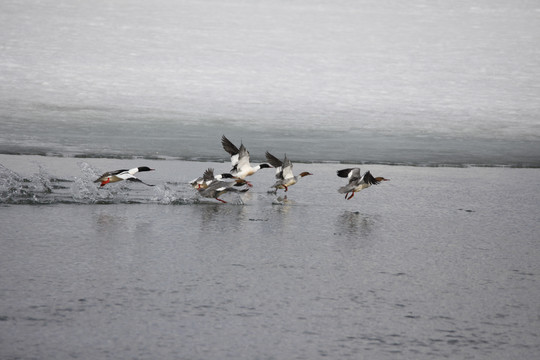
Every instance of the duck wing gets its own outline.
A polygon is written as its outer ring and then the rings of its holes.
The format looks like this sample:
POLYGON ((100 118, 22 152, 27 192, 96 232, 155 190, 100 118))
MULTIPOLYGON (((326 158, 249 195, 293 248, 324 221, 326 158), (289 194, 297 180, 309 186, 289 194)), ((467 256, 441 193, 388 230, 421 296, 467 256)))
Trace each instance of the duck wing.
POLYGON ((361 179, 360 168, 345 168, 347 169, 338 170, 337 173, 338 177, 349 178, 349 181, 351 181, 351 179, 361 179))
POLYGON ((237 165, 233 164, 233 169, 234 169, 238 172, 251 168, 250 161, 250 157, 249 153, 243 144, 241 144, 238 154, 238 156, 237 165))
POLYGON ((231 156, 236 155, 239 153, 239 149, 224 135, 223 134, 221 141, 222 145, 224 150, 230 154, 231 156))
POLYGON ((103 181, 101 180, 104 179, 105 179, 110 176, 115 176, 125 172, 127 173, 131 170, 127 169, 119 169, 121 170, 116 170, 103 173, 99 178, 94 181, 95 183, 103 181))
POLYGON ((378 181, 374 178, 370 172, 371 171, 367 171, 363 176, 362 178, 362 182, 363 182, 370 185, 376 185, 380 183, 380 181, 378 181))
POLYGON ((294 178, 294 175, 292 171, 293 166, 292 162, 288 159, 286 155, 283 161, 283 165, 282 174, 283 179, 289 179, 294 178))
POLYGON ((283 179, 283 162, 267 151, 266 154, 267 161, 271 164, 270 165, 276 168, 276 176, 275 174, 276 179, 283 179))
POLYGON ((145 185, 150 186, 154 186, 156 185, 146 183, 139 179, 135 177, 130 177, 125 179, 126 181, 139 182, 145 185))
POLYGON ((214 174, 214 169, 212 168, 208 168, 203 174, 203 181, 206 182, 211 181, 215 179, 214 174))
POLYGON ((282 166, 282 161, 277 158, 273 155, 267 151, 266 152, 266 158, 269 163, 274 167, 277 168, 282 166))
POLYGON ((230 171, 234 172, 238 170, 238 166, 240 154, 240 149, 237 148, 228 138, 223 135, 221 140, 222 146, 225 151, 231 155, 231 160, 232 170, 230 171))

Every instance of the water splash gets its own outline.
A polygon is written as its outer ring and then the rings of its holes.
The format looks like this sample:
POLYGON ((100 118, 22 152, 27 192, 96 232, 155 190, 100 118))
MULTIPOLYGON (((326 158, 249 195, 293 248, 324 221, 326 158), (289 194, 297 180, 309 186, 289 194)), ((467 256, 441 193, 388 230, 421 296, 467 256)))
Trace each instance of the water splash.
POLYGON ((112 184, 105 187, 100 187, 93 181, 100 176, 101 172, 86 162, 77 162, 83 176, 79 177, 75 177, 75 180, 71 187, 71 194, 74 201, 79 203, 94 204, 122 203, 128 201, 129 197, 129 189, 123 184, 112 184))
POLYGON ((0 164, 0 203, 9 204, 47 204, 53 202, 52 195, 55 187, 60 187, 53 185, 53 182, 59 182, 59 180, 53 178, 41 167, 39 167, 39 172, 27 178, 22 176, 0 164))
MULTIPOLYGON (((24 177, 8 168, 0 164, 0 204, 29 204, 33 205, 46 204, 149 204, 172 205, 188 205, 204 203, 197 192, 192 189, 187 183, 167 182, 151 187, 138 187, 126 182, 112 183, 102 187, 93 181, 101 175, 102 171, 85 162, 77 162, 81 174, 72 178, 66 179, 54 175, 38 163, 38 172, 28 177, 24 177)), ((227 202, 236 205, 242 205, 243 201, 241 197, 236 198, 232 197, 227 202)))
POLYGON ((195 200, 191 197, 183 197, 184 193, 183 189, 174 188, 175 184, 177 186, 181 184, 175 183, 167 183, 163 184, 159 184, 154 187, 153 190, 155 194, 151 200, 159 204, 170 205, 176 205, 193 204, 195 200))

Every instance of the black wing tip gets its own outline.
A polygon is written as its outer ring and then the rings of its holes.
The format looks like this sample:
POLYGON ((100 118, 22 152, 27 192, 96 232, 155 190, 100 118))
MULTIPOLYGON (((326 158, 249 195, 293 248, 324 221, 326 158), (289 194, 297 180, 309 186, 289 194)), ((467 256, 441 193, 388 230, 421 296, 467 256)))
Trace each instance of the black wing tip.
POLYGON ((266 158, 269 163, 274 167, 276 168, 282 166, 282 161, 267 151, 266 152, 266 158))
POLYGON ((126 179, 126 181, 137 182, 141 183, 147 186, 155 186, 154 184, 150 184, 146 183, 143 181, 139 179, 134 177, 135 178, 130 178, 126 179))
POLYGON ((280 160, 276 159, 271 159, 267 158, 268 162, 275 168, 279 168, 283 166, 283 164, 280 160))
POLYGON ((337 171, 337 176, 341 177, 346 178, 350 175, 348 174, 355 168, 345 168, 347 169, 342 169, 337 171))
POLYGON ((221 141, 223 149, 231 155, 235 155, 239 153, 239 149, 224 135, 222 135, 221 141))
POLYGON ((223 146, 228 145, 230 142, 230 140, 224 135, 222 135, 221 142, 223 146))
POLYGON ((377 185, 381 182, 379 181, 377 181, 370 172, 371 171, 367 171, 363 176, 363 181, 371 185, 377 185))
POLYGON ((221 141, 224 145, 225 143, 229 144, 233 144, 232 143, 225 135, 222 135, 221 141))
POLYGON ((268 151, 265 152, 265 156, 268 160, 268 158, 277 158, 268 151))

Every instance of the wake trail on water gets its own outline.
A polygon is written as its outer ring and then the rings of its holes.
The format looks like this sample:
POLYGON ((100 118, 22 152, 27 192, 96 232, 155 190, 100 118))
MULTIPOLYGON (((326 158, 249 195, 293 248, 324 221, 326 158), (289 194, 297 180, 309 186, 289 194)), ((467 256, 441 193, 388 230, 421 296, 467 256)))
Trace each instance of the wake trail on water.
POLYGON ((85 162, 77 162, 82 174, 71 178, 61 178, 51 174, 41 164, 37 173, 25 177, 0 164, 0 204, 15 205, 81 204, 145 204, 188 205, 200 202, 197 195, 190 193, 188 184, 169 182, 159 184, 151 188, 140 188, 125 182, 100 187, 94 181, 101 173, 98 169, 85 162))

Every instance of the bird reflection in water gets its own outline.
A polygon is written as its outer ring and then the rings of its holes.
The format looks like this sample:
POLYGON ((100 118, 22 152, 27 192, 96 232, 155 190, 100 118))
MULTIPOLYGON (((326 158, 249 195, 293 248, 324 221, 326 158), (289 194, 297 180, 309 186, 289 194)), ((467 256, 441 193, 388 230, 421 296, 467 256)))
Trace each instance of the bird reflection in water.
POLYGON ((372 233, 374 229, 375 222, 372 215, 367 214, 363 214, 357 211, 346 211, 337 217, 336 222, 336 226, 337 230, 334 234, 338 236, 343 236, 359 245, 365 244, 372 237, 372 233))

